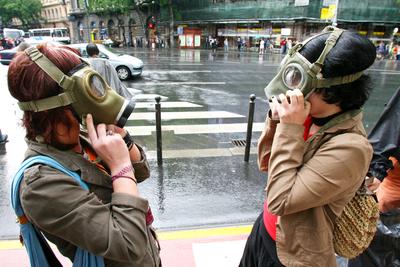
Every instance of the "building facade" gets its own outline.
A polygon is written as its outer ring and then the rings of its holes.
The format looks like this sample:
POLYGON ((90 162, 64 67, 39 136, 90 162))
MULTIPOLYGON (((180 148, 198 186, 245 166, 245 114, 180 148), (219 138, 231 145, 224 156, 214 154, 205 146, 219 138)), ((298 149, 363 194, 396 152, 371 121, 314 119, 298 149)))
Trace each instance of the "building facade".
POLYGON ((70 0, 61 1, 59 0, 41 0, 42 6, 42 20, 41 24, 42 28, 66 28, 70 29, 70 23, 68 19, 68 15, 70 11, 70 0))
POLYGON ((86 7, 82 5, 82 1, 76 0, 71 0, 71 8, 69 14, 69 19, 71 23, 71 40, 73 43, 84 42, 101 42, 108 39, 112 40, 116 44, 120 44, 128 46, 137 46, 142 45, 146 40, 146 35, 144 28, 145 15, 136 10, 130 10, 124 14, 103 14, 89 13, 86 7))
MULTIPOLYGON (((238 39, 244 40, 248 46, 255 46, 261 38, 267 38, 276 43, 282 38, 291 39, 300 41, 306 37, 320 31, 326 26, 334 23, 339 27, 353 30, 376 41, 384 40, 389 41, 393 39, 394 29, 400 27, 400 6, 396 0, 366 0, 362 1, 350 0, 173 0, 173 6, 176 11, 174 15, 176 19, 174 33, 178 42, 185 33, 195 30, 200 33, 201 47, 207 46, 207 41, 211 38, 216 38, 221 45, 224 39, 228 39, 231 46, 235 45, 238 39)), ((169 8, 161 8, 160 13, 161 25, 169 25, 169 8)), ((181 42, 178 43, 183 47, 188 45, 181 42)), ((194 43, 189 38, 190 44, 194 43)))

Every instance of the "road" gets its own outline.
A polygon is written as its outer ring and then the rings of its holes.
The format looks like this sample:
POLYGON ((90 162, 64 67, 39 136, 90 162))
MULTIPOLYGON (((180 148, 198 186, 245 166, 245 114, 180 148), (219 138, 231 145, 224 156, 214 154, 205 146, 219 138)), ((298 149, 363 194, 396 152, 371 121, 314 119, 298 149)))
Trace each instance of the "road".
MULTIPOLYGON (((254 146, 262 128, 265 115, 268 106, 263 90, 267 83, 275 74, 281 58, 278 54, 260 56, 254 53, 220 52, 214 53, 204 50, 134 50, 120 49, 119 52, 135 55, 144 61, 145 68, 141 78, 125 82, 135 94, 137 106, 127 125, 127 129, 135 136, 136 142, 143 145, 147 151, 152 169, 151 178, 139 186, 140 194, 149 199, 155 218, 155 226, 162 230, 181 229, 248 224, 253 222, 262 209, 263 191, 266 181, 266 176, 258 171, 255 156, 254 146), (157 166, 156 157, 154 110, 154 96, 161 96, 162 100, 163 147, 164 163, 162 167, 157 166), (257 94, 252 143, 252 152, 249 163, 244 163, 242 142, 246 137, 246 125, 250 94, 257 94)), ((11 176, 22 159, 25 148, 24 133, 19 124, 21 114, 16 105, 16 101, 9 95, 5 78, 8 67, 0 65, 0 109, 1 115, 0 128, 9 135, 10 141, 0 149, 0 223, 2 227, 0 231, 0 238, 16 238, 18 231, 8 198, 11 176)), ((400 63, 383 60, 375 63, 368 72, 371 76, 374 83, 374 90, 365 108, 365 125, 368 132, 371 128, 382 110, 385 103, 400 83, 400 63)))

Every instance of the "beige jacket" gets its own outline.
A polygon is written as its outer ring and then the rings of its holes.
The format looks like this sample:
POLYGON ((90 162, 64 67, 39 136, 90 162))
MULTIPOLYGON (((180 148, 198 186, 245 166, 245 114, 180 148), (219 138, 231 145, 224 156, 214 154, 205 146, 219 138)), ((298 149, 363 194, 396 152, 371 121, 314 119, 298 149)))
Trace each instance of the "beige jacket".
POLYGON ((280 216, 277 223, 277 237, 276 241, 278 257, 285 266, 319 266, 330 267, 336 266, 335 256, 332 239, 334 224, 328 215, 328 211, 336 215, 340 215, 346 203, 350 200, 362 183, 368 170, 369 164, 372 157, 372 148, 365 136, 365 132, 362 122, 362 114, 360 110, 353 110, 340 115, 329 122, 305 142, 303 137, 304 129, 302 125, 280 123, 267 119, 266 127, 259 140, 258 147, 258 161, 260 170, 269 172, 266 193, 269 211, 280 216))
MULTIPOLYGON (((83 181, 89 185, 89 192, 81 188, 73 178, 53 168, 43 165, 36 165, 26 169, 21 186, 21 203, 26 215, 31 222, 44 232, 46 237, 57 246, 62 254, 73 260, 77 246, 104 257, 106 266, 126 267, 131 266, 150 267, 160 266, 159 250, 154 237, 154 231, 146 225, 145 215, 149 207, 148 200, 122 193, 114 193, 112 189, 111 178, 79 154, 69 151, 60 151, 48 145, 27 141, 28 145, 27 157, 38 154, 50 156, 72 171, 79 172, 83 181)), ((133 164, 135 174, 139 181, 149 177, 149 167, 144 153, 141 148, 143 161, 133 164)))

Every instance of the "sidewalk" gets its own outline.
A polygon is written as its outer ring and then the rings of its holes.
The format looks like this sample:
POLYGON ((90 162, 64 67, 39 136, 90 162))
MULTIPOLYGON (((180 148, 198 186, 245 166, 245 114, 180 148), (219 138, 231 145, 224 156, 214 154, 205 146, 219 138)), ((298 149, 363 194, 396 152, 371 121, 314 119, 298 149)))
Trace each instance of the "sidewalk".
MULTIPOLYGON (((161 246, 161 256, 164 267, 231 267, 238 266, 245 244, 247 237, 251 230, 251 225, 244 226, 235 226, 220 228, 197 229, 189 230, 158 232, 161 246)), ((2 262, 1 266, 6 267, 12 267, 16 266, 23 267, 29 267, 29 261, 24 247, 22 247, 18 240, 4 240, 0 242, 0 257, 2 262)), ((63 266, 72 266, 69 260, 62 256, 54 249, 63 266)))

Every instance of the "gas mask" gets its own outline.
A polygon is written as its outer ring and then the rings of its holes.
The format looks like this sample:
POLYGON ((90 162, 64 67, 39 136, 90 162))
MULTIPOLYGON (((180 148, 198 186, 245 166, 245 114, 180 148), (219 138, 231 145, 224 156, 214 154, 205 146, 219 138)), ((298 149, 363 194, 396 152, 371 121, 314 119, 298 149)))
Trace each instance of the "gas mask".
POLYGON ((103 123, 110 124, 114 124, 122 128, 126 123, 135 106, 134 100, 126 100, 111 89, 102 76, 91 68, 89 64, 82 59, 82 63, 72 70, 69 75, 66 75, 57 67, 35 47, 29 47, 24 51, 28 56, 61 87, 64 91, 58 95, 28 102, 19 102, 18 104, 21 110, 28 111, 38 112, 64 106, 71 105, 75 113, 84 125, 85 117, 88 113, 92 114, 93 118, 95 124, 103 123))
POLYGON ((273 96, 277 96, 280 94, 286 94, 286 91, 290 90, 299 89, 306 98, 317 88, 328 88, 332 86, 349 83, 353 82, 362 76, 364 72, 359 72, 349 75, 331 78, 324 78, 321 72, 326 56, 335 45, 338 39, 345 30, 329 26, 328 26, 319 34, 308 39, 303 42, 296 45, 290 49, 288 53, 282 61, 277 75, 271 80, 265 89, 266 96, 269 100, 273 96), (303 56, 299 52, 309 41, 327 32, 331 32, 325 43, 325 47, 316 62, 311 63, 303 56))

